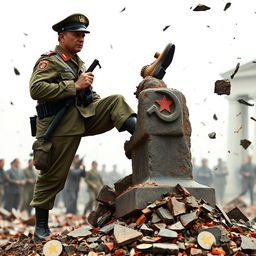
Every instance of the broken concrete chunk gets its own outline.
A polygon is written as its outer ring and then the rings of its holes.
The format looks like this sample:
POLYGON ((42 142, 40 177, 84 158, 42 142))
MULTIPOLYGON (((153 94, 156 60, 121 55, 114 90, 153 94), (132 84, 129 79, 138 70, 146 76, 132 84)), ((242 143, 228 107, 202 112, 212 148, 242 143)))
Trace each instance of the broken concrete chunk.
POLYGON ((185 204, 188 210, 192 209, 199 208, 199 205, 195 197, 193 196, 188 196, 190 197, 186 197, 185 200, 185 204))
POLYGON ((114 223, 112 223, 107 225, 106 225, 102 227, 99 231, 103 233, 108 234, 113 231, 114 227, 114 223))
POLYGON ((153 223, 157 223, 157 222, 161 221, 161 220, 157 214, 155 213, 153 213, 152 216, 151 222, 153 223))
POLYGON ((106 204, 110 206, 113 206, 115 203, 116 194, 114 190, 107 185, 104 185, 100 191, 98 195, 96 200, 104 204, 106 204))
POLYGON ((246 149, 251 145, 251 141, 250 141, 246 139, 240 141, 240 145, 245 149, 246 149))
POLYGON ((227 3, 226 4, 224 8, 224 12, 225 11, 231 6, 231 3, 229 2, 227 3))
POLYGON ((212 132, 208 134, 208 137, 211 139, 216 139, 216 132, 212 132))
POLYGON ((211 8, 207 6, 202 4, 198 4, 193 10, 194 11, 205 11, 211 9, 211 8))
POLYGON ((179 184, 178 183, 175 187, 178 192, 185 196, 190 196, 190 192, 184 187, 179 184))
POLYGON ((175 216, 176 216, 186 213, 186 208, 184 203, 182 202, 180 202, 174 197, 170 199, 167 203, 168 208, 174 217, 175 216))
POLYGON ((164 255, 169 254, 175 254, 175 255, 179 252, 179 248, 178 245, 170 243, 154 243, 153 246, 153 253, 157 253, 166 254, 164 255))
POLYGON ((155 223, 157 224, 153 224, 152 227, 153 229, 159 231, 161 229, 166 227, 166 224, 164 223, 155 223))
POLYGON ((162 228, 162 230, 161 228, 158 234, 158 236, 168 238, 177 238, 178 236, 177 232, 174 231, 169 229, 162 228))
POLYGON ((140 229, 141 232, 145 235, 150 235, 154 233, 154 230, 150 228, 145 224, 142 224, 141 228, 140 229))
POLYGON ((204 211, 205 212, 211 213, 214 212, 214 208, 209 205, 204 203, 204 204, 201 205, 200 209, 204 211))
POLYGON ((218 80, 215 82, 215 86, 214 93, 218 94, 219 95, 224 95, 222 94, 230 95, 231 87, 230 81, 227 79, 223 79, 225 80, 218 80))
POLYGON ((183 226, 187 227, 188 226, 194 222, 194 221, 198 219, 197 213, 196 212, 192 212, 192 213, 185 214, 180 216, 180 220, 183 226))
POLYGON ((248 222, 249 220, 241 211, 239 208, 235 207, 235 208, 231 210, 228 213, 227 211, 227 216, 231 219, 232 219, 238 222, 241 220, 246 221, 244 222, 248 222))
POLYGON ((129 244, 137 240, 142 238, 143 236, 144 235, 140 232, 123 226, 118 224, 115 224, 114 227, 114 237, 118 245, 121 246, 129 244))
POLYGON ((177 222, 171 225, 167 226, 168 229, 176 231, 180 231, 185 229, 185 228, 180 221, 177 222))
POLYGON ((157 215, 161 218, 161 220, 167 224, 173 223, 174 221, 174 219, 172 215, 168 209, 161 207, 156 210, 157 215))
POLYGON ((114 182, 115 193, 116 191, 116 196, 118 196, 126 190, 131 186, 132 186, 133 182, 132 181, 132 174, 131 174, 127 176, 118 180, 115 184, 114 182))
POLYGON ((77 229, 76 229, 68 233, 67 236, 76 237, 85 237, 91 235, 91 232, 86 228, 82 227, 77 229))
POLYGON ((199 233, 197 237, 197 241, 200 247, 206 250, 210 250, 215 243, 216 245, 216 240, 213 234, 207 231, 203 231, 199 233))
POLYGON ((241 248, 244 250, 256 250, 256 239, 251 237, 243 236, 245 235, 240 235, 241 239, 241 248))

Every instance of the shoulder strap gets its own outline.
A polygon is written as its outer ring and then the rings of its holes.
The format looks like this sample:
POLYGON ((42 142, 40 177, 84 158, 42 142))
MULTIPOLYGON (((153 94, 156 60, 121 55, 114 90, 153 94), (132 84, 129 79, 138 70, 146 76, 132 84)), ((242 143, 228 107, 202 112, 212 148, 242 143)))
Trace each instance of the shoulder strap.
POLYGON ((55 52, 54 56, 64 64, 73 75, 77 78, 77 74, 76 73, 67 63, 68 62, 65 62, 59 54, 55 52))

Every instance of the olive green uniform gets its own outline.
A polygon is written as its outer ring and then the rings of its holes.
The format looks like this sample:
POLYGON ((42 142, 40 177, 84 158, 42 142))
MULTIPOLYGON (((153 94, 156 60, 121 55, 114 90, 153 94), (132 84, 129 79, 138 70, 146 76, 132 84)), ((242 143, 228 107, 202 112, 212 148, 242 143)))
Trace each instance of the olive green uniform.
MULTIPOLYGON (((93 102, 87 107, 72 105, 52 135, 48 143, 38 146, 38 141, 34 143, 33 147, 34 151, 34 157, 36 156, 35 152, 40 151, 49 152, 48 162, 48 167, 45 171, 40 171, 35 187, 33 198, 30 206, 48 209, 52 209, 55 197, 58 192, 63 189, 68 172, 74 156, 79 145, 81 137, 103 133, 115 127, 119 130, 127 119, 134 114, 133 110, 130 108, 121 95, 113 95, 103 99, 90 88, 93 96, 93 102)), ((32 74, 30 82, 30 91, 31 97, 39 102, 57 101, 63 99, 76 96, 75 81, 85 67, 78 55, 72 57, 58 45, 55 50, 70 67, 78 74, 76 78, 67 68, 67 66, 54 55, 44 55, 37 61, 32 74)), ((52 117, 46 117, 42 119, 37 119, 37 132, 36 137, 40 140, 52 120, 52 117)))
POLYGON ((87 192, 88 190, 89 200, 86 205, 84 211, 84 215, 87 211, 91 211, 93 209, 94 205, 96 202, 96 198, 102 187, 104 183, 100 174, 96 169, 92 169, 87 172, 86 173, 85 180, 87 184, 88 187, 87 192), (92 186, 96 185, 97 187, 95 188, 92 186))

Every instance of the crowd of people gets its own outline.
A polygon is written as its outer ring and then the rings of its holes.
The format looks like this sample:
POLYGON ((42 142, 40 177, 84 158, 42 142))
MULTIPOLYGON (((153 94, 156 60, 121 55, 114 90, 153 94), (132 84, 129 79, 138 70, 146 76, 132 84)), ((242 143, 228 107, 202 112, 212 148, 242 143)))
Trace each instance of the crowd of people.
MULTIPOLYGON (((64 188, 57 196, 55 204, 56 207, 65 207, 65 213, 82 214, 85 216, 96 206, 96 197, 100 190, 104 184, 111 186, 122 176, 118 171, 116 165, 113 165, 113 170, 107 172, 105 163, 102 167, 102 170, 98 170, 98 165, 97 161, 92 161, 91 168, 87 169, 83 162, 83 158, 76 154, 71 165, 64 188), (78 207, 79 190, 81 189, 81 184, 85 196, 83 196, 83 211, 79 212, 78 207)), ((4 170, 5 163, 5 159, 0 159, 0 207, 4 208, 10 212, 13 208, 18 210, 27 212, 30 216, 32 212, 32 207, 29 206, 33 196, 34 186, 39 171, 34 168, 33 159, 29 159, 26 169, 20 169, 20 162, 18 158, 16 158, 10 163, 11 168, 7 170, 4 170)))
MULTIPOLYGON (((215 188, 216 195, 216 199, 217 203, 223 205, 226 194, 227 180, 227 176, 229 175, 229 171, 225 162, 220 158, 218 159, 217 164, 212 168, 214 169, 209 168, 207 159, 203 158, 201 161, 201 166, 197 166, 193 158, 193 177, 195 181, 201 184, 211 187, 215 188)), ((239 179, 241 186, 237 191, 241 191, 240 194, 235 195, 239 197, 244 196, 249 191, 251 205, 254 205, 254 186, 256 175, 256 165, 252 161, 252 156, 248 155, 246 162, 242 164, 238 171, 238 175, 237 179, 239 179)))
MULTIPOLYGON (((123 176, 117 169, 117 165, 113 165, 112 171, 106 171, 106 166, 104 163, 99 171, 97 161, 92 161, 91 167, 87 169, 83 162, 83 156, 82 158, 77 154, 74 158, 68 174, 64 189, 57 195, 55 206, 61 208, 65 207, 65 213, 80 214, 87 216, 96 205, 96 199, 97 195, 104 184, 111 186, 123 176), (82 188, 83 195, 80 204, 83 208, 78 209, 79 200, 79 192, 82 188)), ((5 163, 4 159, 0 159, 0 206, 11 212, 12 208, 22 211, 26 211, 28 215, 31 215, 32 208, 30 206, 38 172, 33 165, 33 159, 28 160, 26 168, 21 169, 19 159, 15 158, 10 164, 9 170, 4 170, 5 163)), ((195 181, 203 185, 215 188, 217 203, 224 205, 227 182, 227 177, 229 173, 226 163, 220 158, 212 169, 208 166, 208 160, 203 158, 199 167, 193 158, 193 177, 195 181)), ((243 197, 249 191, 251 205, 254 205, 254 186, 256 174, 256 166, 252 161, 252 156, 248 156, 247 160, 240 168, 238 172, 240 176, 241 185, 240 189, 241 193, 237 195, 243 197)))

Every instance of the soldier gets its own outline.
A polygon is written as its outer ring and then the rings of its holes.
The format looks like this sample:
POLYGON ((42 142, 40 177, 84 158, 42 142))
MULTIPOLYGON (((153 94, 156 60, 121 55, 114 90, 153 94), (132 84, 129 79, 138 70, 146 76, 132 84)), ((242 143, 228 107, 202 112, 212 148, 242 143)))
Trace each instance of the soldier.
POLYGON ((19 159, 15 158, 11 163, 11 168, 6 172, 7 178, 9 184, 8 187, 8 192, 7 196, 8 200, 6 200, 5 204, 5 208, 10 212, 12 208, 17 209, 19 205, 22 189, 26 181, 22 170, 19 168, 20 164, 19 159))
POLYGON ((254 202, 254 196, 253 194, 255 177, 256 173, 256 167, 252 162, 252 157, 250 154, 247 159, 246 163, 243 164, 240 169, 239 172, 242 177, 242 191, 239 196, 243 196, 244 195, 249 191, 251 204, 252 206, 254 202))
POLYGON ((88 171, 87 171, 85 179, 86 182, 88 187, 87 192, 88 190, 89 200, 86 205, 84 210, 84 214, 85 216, 88 211, 92 211, 94 207, 96 202, 96 198, 101 189, 104 184, 102 178, 97 169, 98 164, 97 163, 96 161, 93 161, 91 165, 91 169, 88 171))
POLYGON ((73 162, 69 171, 65 186, 64 193, 64 201, 66 209, 66 213, 78 214, 77 213, 77 203, 79 188, 80 183, 80 179, 85 176, 85 167, 82 162, 78 154, 74 158, 73 162))
POLYGON ((216 192, 216 197, 218 202, 222 204, 223 204, 224 197, 226 185, 226 177, 228 174, 227 166, 225 164, 222 160, 221 158, 218 159, 218 163, 214 168, 214 180, 216 192))
MULTIPOLYGON (((37 125, 36 140, 33 145, 34 161, 36 168, 40 170, 36 184, 32 201, 31 206, 35 207, 36 217, 35 240, 43 239, 50 234, 48 223, 49 210, 53 207, 56 194, 63 189, 69 169, 80 142, 82 136, 89 136, 103 133, 115 127, 119 131, 127 131, 133 135, 137 119, 136 115, 126 102, 123 96, 119 95, 114 95, 101 99, 99 95, 92 90, 93 74, 89 72, 85 73, 86 69, 84 64, 77 54, 83 47, 85 35, 89 33, 87 29, 89 22, 88 18, 82 14, 74 14, 52 26, 53 30, 57 32, 59 44, 56 46, 55 51, 43 54, 36 63, 30 81, 30 93, 32 98, 38 101, 37 109, 38 117, 36 124, 37 125), (46 141, 42 138, 53 118, 66 104, 71 105, 64 117, 49 139, 46 141)), ((166 61, 170 56, 169 52, 159 56, 155 62, 144 69, 144 74, 149 75, 156 75, 161 72, 161 75, 169 65, 171 61, 166 61)))
POLYGON ((26 180, 26 182, 23 188, 23 192, 22 193, 23 195, 21 199, 20 208, 21 211, 26 210, 29 215, 31 215, 31 209, 30 205, 29 205, 32 199, 33 195, 34 187, 35 182, 36 184, 36 172, 34 168, 33 167, 33 161, 34 160, 30 159, 28 161, 28 167, 24 169, 23 170, 24 175, 26 180))
POLYGON ((0 207, 4 206, 3 205, 4 199, 4 186, 6 183, 7 182, 7 178, 4 170, 4 165, 5 163, 4 159, 0 159, 0 207))
POLYGON ((201 184, 211 187, 213 184, 213 176, 212 171, 208 166, 208 160, 204 158, 204 159, 201 160, 201 167, 199 167, 196 173, 196 181, 201 184))
POLYGON ((197 172, 199 168, 199 167, 196 163, 196 159, 194 158, 192 158, 192 173, 194 180, 198 182, 197 179, 197 172))

